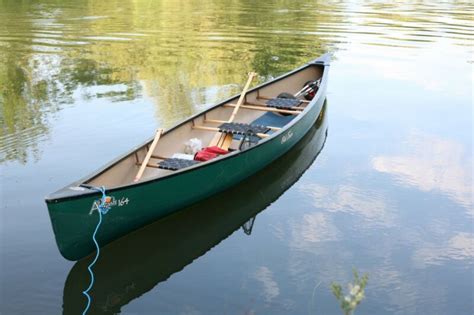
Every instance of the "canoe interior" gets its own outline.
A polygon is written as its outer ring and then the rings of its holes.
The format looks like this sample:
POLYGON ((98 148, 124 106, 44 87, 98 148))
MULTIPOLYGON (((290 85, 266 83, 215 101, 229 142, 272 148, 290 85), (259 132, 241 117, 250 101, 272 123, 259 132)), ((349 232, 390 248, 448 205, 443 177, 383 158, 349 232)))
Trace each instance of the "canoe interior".
MULTIPOLYGON (((227 121, 230 117, 234 108, 229 105, 238 103, 238 95, 236 97, 209 110, 163 133, 153 153, 153 156, 148 165, 156 165, 165 158, 171 157, 175 153, 184 153, 185 144, 189 139, 196 138, 201 139, 203 147, 207 147, 217 132, 206 130, 196 129, 195 126, 218 127, 221 123, 208 121, 210 120, 227 121)), ((311 64, 293 74, 253 90, 247 94, 244 106, 254 106, 263 105, 261 109, 240 108, 234 120, 236 122, 249 124, 265 116, 272 115, 278 120, 279 116, 285 124, 280 124, 278 128, 284 128, 296 115, 287 116, 273 110, 266 111, 265 103, 267 98, 276 98, 280 93, 285 92, 293 94, 297 93, 307 81, 320 79, 325 67, 315 64, 311 64)), ((151 139, 148 143, 131 152, 123 158, 100 172, 81 183, 93 186, 104 186, 110 188, 123 186, 132 183, 147 153, 148 147, 152 141, 151 139)), ((141 179, 143 181, 159 178, 175 172, 154 167, 147 167, 141 179)), ((233 139, 230 150, 237 150, 239 146, 239 140, 233 139)), ((308 102, 304 102, 299 106, 304 108, 308 102)))

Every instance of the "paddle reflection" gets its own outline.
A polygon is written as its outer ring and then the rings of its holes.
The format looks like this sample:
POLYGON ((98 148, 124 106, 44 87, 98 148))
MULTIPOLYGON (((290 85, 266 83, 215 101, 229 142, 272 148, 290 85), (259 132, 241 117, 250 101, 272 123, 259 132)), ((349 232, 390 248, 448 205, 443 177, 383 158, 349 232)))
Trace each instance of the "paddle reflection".
POLYGON ((242 229, 246 235, 251 235, 252 230, 255 222, 256 216, 255 216, 251 218, 246 222, 242 225, 242 229))
MULTIPOLYGON (((118 314, 122 307, 150 290, 204 254, 241 227, 247 235, 250 235, 258 213, 265 209, 295 183, 316 158, 324 145, 327 135, 326 102, 317 121, 307 134, 292 150, 258 173, 235 187, 139 230, 108 245, 102 249, 100 258, 94 268, 95 284, 91 292, 93 300, 89 314, 118 314)), ((89 278, 87 267, 93 257, 88 257, 76 263, 71 270, 65 284, 63 299, 63 314, 80 314, 87 301, 81 292, 88 286, 89 278)))

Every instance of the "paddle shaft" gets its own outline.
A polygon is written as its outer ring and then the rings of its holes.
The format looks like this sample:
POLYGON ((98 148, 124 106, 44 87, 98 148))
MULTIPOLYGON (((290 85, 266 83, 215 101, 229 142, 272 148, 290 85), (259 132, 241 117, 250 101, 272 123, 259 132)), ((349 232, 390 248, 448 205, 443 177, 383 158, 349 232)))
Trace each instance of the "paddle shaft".
POLYGON ((134 180, 134 182, 136 182, 140 180, 146 168, 149 161, 153 154, 153 152, 160 138, 163 131, 163 129, 159 128, 161 129, 158 129, 155 135, 155 137, 146 155, 134 180))
MULTIPOLYGON (((240 107, 244 102, 246 95, 247 92, 253 79, 253 78, 258 74, 254 72, 250 72, 249 75, 247 82, 244 87, 238 101, 236 106, 233 111, 228 121, 229 122, 233 122, 238 111, 240 107)), ((230 134, 223 133, 225 134, 218 133, 214 137, 210 143, 210 147, 216 145, 223 149, 227 150, 232 140, 233 136, 230 134)))
POLYGON ((248 80, 240 96, 235 108, 234 109, 228 121, 229 123, 233 121, 240 107, 243 103, 245 99, 247 92, 253 79, 257 74, 255 72, 251 72, 250 71, 248 80))

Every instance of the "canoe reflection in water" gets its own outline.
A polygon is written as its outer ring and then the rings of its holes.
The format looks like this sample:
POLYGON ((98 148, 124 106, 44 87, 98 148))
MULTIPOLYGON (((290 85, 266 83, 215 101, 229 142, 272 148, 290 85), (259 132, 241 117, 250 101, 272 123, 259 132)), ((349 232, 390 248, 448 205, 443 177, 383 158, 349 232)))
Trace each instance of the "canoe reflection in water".
MULTIPOLYGON (((241 227, 246 235, 250 235, 258 213, 265 209, 297 181, 316 158, 323 147, 327 136, 326 101, 315 124, 299 143, 286 154, 261 171, 245 180, 238 185, 230 189, 143 228, 107 245, 102 249, 100 258, 94 268, 95 283, 91 292, 92 302, 89 314, 116 314, 126 304, 147 292, 201 256, 241 227)), ((89 256, 75 264, 69 274, 65 284, 63 299, 63 314, 80 314, 85 307, 86 299, 82 292, 89 285, 89 276, 87 268, 93 257, 89 256)))

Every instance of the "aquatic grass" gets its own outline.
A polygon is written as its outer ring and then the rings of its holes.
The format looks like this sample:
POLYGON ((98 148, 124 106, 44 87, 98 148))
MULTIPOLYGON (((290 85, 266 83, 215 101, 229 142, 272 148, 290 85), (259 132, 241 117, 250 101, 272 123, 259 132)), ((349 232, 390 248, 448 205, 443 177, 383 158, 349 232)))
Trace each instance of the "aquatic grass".
POLYGON ((341 285, 335 282, 331 283, 331 289, 336 298, 339 302, 340 306, 344 313, 344 315, 352 315, 357 307, 365 297, 365 288, 367 284, 368 280, 368 274, 364 274, 361 278, 358 272, 355 268, 353 270, 354 282, 348 284, 348 294, 344 296, 343 290, 341 285))

